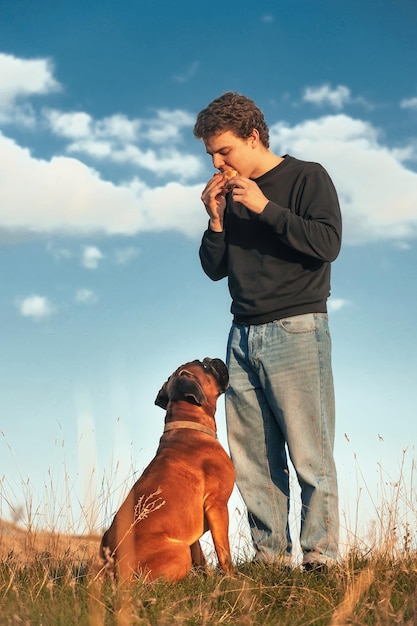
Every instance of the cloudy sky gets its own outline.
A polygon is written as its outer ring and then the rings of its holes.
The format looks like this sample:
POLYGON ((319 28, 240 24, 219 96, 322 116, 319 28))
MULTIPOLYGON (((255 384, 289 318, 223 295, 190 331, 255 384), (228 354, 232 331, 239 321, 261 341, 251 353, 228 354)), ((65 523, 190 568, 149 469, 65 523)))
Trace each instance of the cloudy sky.
MULTIPOLYGON (((412 0, 346 0, 241 1, 219 5, 187 1, 142 3, 136 0, 29 3, 23 0, 0 0, 0 468, 2 517, 23 506, 40 522, 52 523, 89 517, 95 525, 106 524, 123 489, 152 457, 162 431, 163 414, 153 403, 161 384, 181 362, 206 356, 223 358, 231 319, 226 283, 211 283, 199 267, 198 246, 207 221, 199 194, 214 170, 202 144, 191 135, 196 114, 218 95, 230 90, 247 94, 263 109, 269 125, 273 151, 323 163, 339 192, 344 221, 344 247, 333 267, 332 294, 329 304, 338 413, 336 450, 344 527, 350 532, 359 506, 361 520, 379 521, 381 493, 385 498, 399 477, 411 481, 415 458, 417 346, 417 86, 416 3, 412 0)), ((223 402, 218 409, 219 436, 226 446, 223 402)))

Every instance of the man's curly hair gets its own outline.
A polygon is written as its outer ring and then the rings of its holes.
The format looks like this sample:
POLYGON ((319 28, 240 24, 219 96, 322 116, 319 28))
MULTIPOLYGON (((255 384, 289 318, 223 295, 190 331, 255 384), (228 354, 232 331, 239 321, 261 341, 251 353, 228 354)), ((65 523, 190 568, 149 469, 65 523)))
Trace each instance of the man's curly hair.
POLYGON ((252 100, 240 94, 232 92, 227 92, 214 100, 204 109, 198 114, 194 129, 194 136, 204 141, 211 137, 223 132, 230 131, 240 138, 247 139, 251 134, 254 128, 258 130, 261 142, 265 147, 269 148, 269 130, 262 112, 255 104, 252 100))

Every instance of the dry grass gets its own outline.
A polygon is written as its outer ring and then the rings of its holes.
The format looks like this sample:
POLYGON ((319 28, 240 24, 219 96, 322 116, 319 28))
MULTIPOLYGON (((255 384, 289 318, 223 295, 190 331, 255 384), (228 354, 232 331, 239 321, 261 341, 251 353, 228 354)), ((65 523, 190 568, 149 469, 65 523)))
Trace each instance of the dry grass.
POLYGON ((100 574, 98 558, 99 535, 38 531, 29 523, 25 525, 0 520, 0 626, 33 625, 129 626, 133 625, 164 626, 213 626, 219 624, 243 626, 373 625, 378 626, 415 626, 417 622, 417 506, 413 476, 414 461, 410 472, 401 467, 399 480, 383 480, 384 491, 375 502, 375 523, 371 532, 360 532, 356 521, 348 527, 342 557, 338 565, 321 573, 261 566, 250 562, 245 546, 240 545, 235 577, 227 577, 214 569, 210 576, 193 572, 176 586, 163 583, 145 584, 140 579, 129 585, 118 584, 100 574))
POLYGON ((8 521, 0 520, 0 563, 13 562, 17 568, 32 566, 40 560, 44 561, 50 559, 58 562, 67 559, 73 562, 89 563, 97 558, 101 536, 97 535, 73 535, 27 529, 8 521))
POLYGON ((175 586, 162 583, 144 584, 139 580, 129 585, 116 584, 97 572, 98 536, 76 536, 29 532, 9 522, 1 522, 0 589, 0 625, 31 624, 86 625, 90 626, 147 624, 160 626, 232 624, 237 625, 321 625, 343 626, 348 624, 403 625, 409 626, 417 624, 417 553, 409 549, 393 557, 392 552, 384 549, 365 556, 354 551, 345 557, 340 564, 324 572, 304 572, 299 568, 289 571, 278 568, 261 566, 248 562, 240 564, 233 579, 215 571, 209 576, 193 573, 175 586))

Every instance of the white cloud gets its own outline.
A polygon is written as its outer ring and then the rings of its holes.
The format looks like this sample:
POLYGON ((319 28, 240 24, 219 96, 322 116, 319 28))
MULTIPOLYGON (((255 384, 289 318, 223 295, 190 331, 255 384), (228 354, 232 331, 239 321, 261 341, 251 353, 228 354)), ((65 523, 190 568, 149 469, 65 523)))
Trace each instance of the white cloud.
POLYGON ((398 148, 392 148, 390 152, 394 158, 400 162, 413 161, 417 160, 417 143, 415 140, 414 143, 406 146, 402 146, 398 148))
POLYGON ((115 261, 116 265, 125 265, 129 264, 132 260, 138 256, 139 250, 135 247, 131 247, 133 246, 120 249, 115 251, 115 261))
MULTIPOLYGON (((35 159, 28 151, 0 134, 0 162, 4 165, 0 169, 0 227, 4 231, 23 230, 46 234, 58 233, 87 235, 95 233, 131 235, 142 231, 159 231, 172 229, 192 237, 199 237, 206 226, 206 216, 200 197, 205 181, 192 185, 172 182, 152 187, 137 178, 119 185, 103 180, 96 171, 75 158, 54 157, 50 160, 35 159)), ((280 123, 271 126, 271 148, 280 153, 289 153, 303 159, 318 161, 329 171, 339 193, 344 219, 344 242, 357 244, 380 240, 406 241, 417 237, 417 173, 406 167, 405 160, 417 155, 412 143, 400 150, 384 145, 376 128, 368 122, 340 114, 306 121, 293 126, 280 123)), ((149 151, 147 156, 153 168, 159 168, 177 178, 176 170, 188 163, 179 151, 172 161, 149 151)), ((141 162, 146 156, 136 153, 137 161, 141 162)))
POLYGON ((158 177, 174 176, 182 181, 190 180, 195 177, 202 171, 201 160, 196 156, 184 154, 177 150, 172 148, 165 149, 159 152, 150 149, 143 151, 135 146, 129 146, 122 150, 112 152, 112 158, 115 162, 133 164, 146 170, 150 171, 158 177))
POLYGON ((88 269, 97 269, 100 261, 103 259, 103 255, 97 247, 93 246, 84 246, 82 253, 82 258, 81 262, 84 267, 88 269))
POLYGON ((53 157, 50 161, 33 158, 28 150, 20 147, 12 140, 0 134, 0 227, 5 231, 23 230, 45 234, 58 233, 82 235, 101 232, 107 234, 132 234, 145 230, 156 230, 173 229, 194 236, 202 230, 206 223, 205 213, 200 198, 203 182, 194 186, 186 186, 176 182, 170 182, 163 186, 151 188, 138 179, 123 185, 117 185, 101 179, 98 173, 77 159, 65 157, 53 157))
POLYGON ((46 109, 44 112, 44 116, 49 124, 52 131, 57 135, 72 139, 90 137, 92 130, 93 120, 91 116, 84 112, 78 112, 64 113, 53 110, 46 109))
POLYGON ((11 105, 10 107, 6 106, 2 107, 0 105, 0 124, 13 124, 19 127, 31 129, 35 128, 37 121, 36 111, 30 103, 24 102, 25 103, 11 105))
POLYGON ((304 91, 303 100, 318 105, 329 105, 337 109, 341 109, 351 98, 351 94, 350 89, 345 86, 340 85, 333 90, 327 83, 319 87, 307 87, 304 91))
POLYGON ((149 188, 138 180, 131 182, 130 188, 141 201, 141 231, 155 231, 174 230, 191 237, 200 236, 207 225, 207 216, 200 199, 201 192, 205 184, 203 183, 188 187, 176 182, 171 182, 161 187, 149 188))
POLYGON ((92 290, 83 288, 85 289, 80 289, 76 292, 75 299, 76 302, 82 304, 93 304, 97 302, 98 300, 97 296, 92 290))
POLYGON ((131 144, 118 148, 114 148, 111 143, 100 141, 79 141, 71 144, 68 151, 81 154, 83 153, 99 159, 108 159, 119 164, 127 164, 134 165, 148 171, 161 178, 173 175, 181 180, 188 180, 193 178, 201 172, 202 168, 200 159, 192 155, 187 155, 173 148, 167 148, 160 151, 156 151, 152 149, 143 150, 136 146, 131 144))
POLYGON ((194 126, 194 116, 184 110, 156 110, 154 117, 141 119, 137 118, 131 119, 124 115, 117 114, 97 120, 93 119, 89 114, 81 111, 65 112, 52 109, 45 109, 43 113, 44 118, 52 132, 59 136, 70 139, 83 139, 91 141, 115 141, 117 145, 123 145, 138 141, 144 142, 145 140, 156 144, 162 144, 168 141, 173 142, 182 141, 182 130, 194 126))
POLYGON ((340 198, 344 222, 344 241, 357 244, 380 240, 404 240, 417 237, 417 173, 406 168, 402 161, 397 158, 397 152, 381 143, 378 132, 370 123, 341 114, 306 121, 291 127, 282 123, 271 126, 271 147, 279 153, 290 153, 302 159, 320 162, 328 171, 334 182, 340 198))
POLYGON ((0 121, 6 122, 15 121, 25 124, 32 123, 34 115, 33 111, 28 103, 20 104, 21 100, 32 96, 43 95, 60 89, 60 85, 53 76, 53 67, 50 59, 22 59, 9 54, 0 53, 0 121))
MULTIPOLYGON (((96 159, 102 159, 117 160, 115 157, 116 151, 113 150, 112 143, 109 141, 85 139, 80 139, 82 140, 75 141, 70 144, 67 149, 69 153, 77 153, 87 155, 96 159)), ((125 160, 129 162, 130 158, 125 160)))
POLYGON ((274 16, 271 14, 265 14, 260 17, 261 21, 265 23, 273 23, 275 20, 274 16))
POLYGON ((136 140, 142 124, 141 120, 137 119, 130 120, 126 115, 116 114, 97 121, 94 128, 96 137, 115 138, 122 142, 131 142, 136 140))
POLYGON ((182 74, 175 74, 173 78, 176 82, 183 83, 187 82, 193 78, 197 71, 199 67, 199 63, 197 61, 193 61, 185 70, 182 74))
POLYGON ((330 297, 328 301, 328 309, 329 313, 333 313, 340 310, 345 307, 350 306, 350 302, 347 300, 340 298, 338 298, 330 297))
POLYGON ((195 117, 186 111, 178 110, 160 110, 156 112, 156 118, 141 123, 146 127, 144 136, 152 142, 157 144, 174 141, 177 142, 182 139, 181 131, 185 128, 193 128, 195 121, 195 117))
POLYGON ((44 117, 50 129, 55 135, 69 140, 66 149, 68 153, 86 155, 97 160, 105 160, 123 165, 127 164, 142 168, 161 178, 173 175, 183 181, 189 180, 199 174, 202 169, 200 159, 177 149, 174 145, 181 142, 184 128, 191 128, 195 118, 185 111, 177 110, 172 111, 162 110, 157 111, 154 117, 149 119, 130 119, 120 114, 97 120, 83 112, 64 113, 56 110, 45 110, 44 117))
POLYGON ((403 108, 408 108, 417 110, 417 97, 412 97, 414 98, 407 99, 403 99, 400 103, 400 107, 403 108))
POLYGON ((54 312, 54 308, 50 302, 46 297, 34 294, 19 301, 17 304, 19 311, 22 316, 32 318, 36 320, 40 320, 50 316, 54 312))
POLYGON ((352 97, 351 90, 342 84, 333 89, 329 84, 324 84, 318 87, 306 87, 303 93, 303 101, 322 107, 327 105, 337 110, 341 110, 348 104, 360 104, 368 109, 373 107, 362 97, 352 97))
POLYGON ((52 132, 57 135, 66 138, 74 140, 80 139, 93 140, 105 139, 103 140, 116 139, 121 142, 132 141, 136 140, 139 128, 141 124, 140 120, 131 120, 125 116, 120 114, 116 114, 99 120, 95 120, 87 113, 80 111, 66 113, 60 111, 49 109, 45 109, 43 114, 52 132))
MULTIPOLYGON (((80 157, 54 156, 50 159, 35 158, 28 149, 0 133, 0 228, 3 233, 30 232, 44 234, 90 235, 94 234, 129 235, 146 231, 175 230, 191 237, 199 237, 206 226, 207 217, 199 197, 204 186, 204 155, 196 156, 179 147, 195 118, 187 112, 160 110, 149 118, 131 119, 119 113, 97 120, 84 111, 66 112, 48 109, 43 113, 49 129, 66 142, 66 149, 80 157), (96 165, 116 163, 122 168, 128 165, 154 174, 167 182, 150 186, 138 176, 119 185, 103 178, 98 171, 83 162, 82 155, 93 158, 96 165), (193 185, 188 183, 201 175, 203 180, 193 185)), ((392 147, 384 145, 376 128, 368 122, 340 114, 304 121, 293 126, 282 123, 271 125, 271 147, 279 153, 287 152, 303 159, 321 162, 333 178, 340 197, 344 220, 344 241, 357 244, 380 240, 407 241, 417 237, 417 173, 407 168, 405 164, 417 158, 417 144, 411 139, 404 145, 392 147)), ((0 102, 16 104, 17 100, 52 91, 60 87, 53 77, 53 69, 48 59, 28 61, 0 54, 0 67, 6 70, 4 75, 0 73, 0 102)), ((318 88, 307 87, 304 98, 315 104, 327 103, 336 108, 354 101, 348 87, 324 85, 318 88)), ((103 258, 97 249, 83 258, 84 266, 95 269, 103 258)), ((26 106, 30 118, 30 102, 22 102, 26 106)))

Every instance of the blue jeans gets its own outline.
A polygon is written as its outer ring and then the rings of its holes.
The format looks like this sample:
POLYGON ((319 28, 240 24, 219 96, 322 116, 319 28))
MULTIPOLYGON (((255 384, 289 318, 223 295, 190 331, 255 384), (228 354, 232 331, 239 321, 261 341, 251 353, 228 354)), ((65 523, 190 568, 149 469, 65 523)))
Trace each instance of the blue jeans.
POLYGON ((287 452, 294 467, 301 490, 301 521, 300 540, 303 553, 303 563, 330 562, 337 558, 338 544, 338 501, 336 472, 333 455, 335 420, 334 394, 331 364, 331 343, 327 315, 319 313, 294 316, 265 324, 249 326, 232 325, 228 341, 227 358, 230 380, 230 386, 226 394, 226 415, 229 447, 237 476, 237 484, 247 508, 253 544, 259 560, 271 562, 290 557, 292 549, 288 520, 290 492, 287 452))

